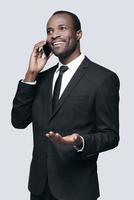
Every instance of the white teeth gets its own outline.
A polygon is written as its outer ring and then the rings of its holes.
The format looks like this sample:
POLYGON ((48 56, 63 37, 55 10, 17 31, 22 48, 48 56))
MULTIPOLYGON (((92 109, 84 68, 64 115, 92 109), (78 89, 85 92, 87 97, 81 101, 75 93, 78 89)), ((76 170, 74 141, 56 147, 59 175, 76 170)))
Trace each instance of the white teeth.
POLYGON ((53 43, 54 46, 57 45, 64 43, 62 42, 57 42, 53 43))

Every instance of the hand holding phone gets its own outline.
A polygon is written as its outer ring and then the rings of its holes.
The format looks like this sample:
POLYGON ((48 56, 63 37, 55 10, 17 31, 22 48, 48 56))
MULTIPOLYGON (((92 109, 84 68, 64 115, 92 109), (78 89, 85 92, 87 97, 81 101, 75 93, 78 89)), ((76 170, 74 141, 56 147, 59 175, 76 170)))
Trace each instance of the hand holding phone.
POLYGON ((41 41, 37 43, 36 43, 33 49, 32 53, 30 57, 28 70, 27 70, 24 81, 34 81, 36 78, 39 72, 43 69, 47 62, 51 54, 51 50, 47 42, 46 44, 46 41, 41 41))

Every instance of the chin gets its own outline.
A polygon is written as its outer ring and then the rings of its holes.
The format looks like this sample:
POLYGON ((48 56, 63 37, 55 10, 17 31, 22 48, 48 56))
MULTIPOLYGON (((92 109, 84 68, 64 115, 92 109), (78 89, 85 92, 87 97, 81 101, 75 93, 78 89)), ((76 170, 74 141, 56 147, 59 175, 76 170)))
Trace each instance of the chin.
POLYGON ((57 56, 59 58, 66 58, 68 56, 67 53, 63 52, 53 52, 55 56, 57 56))

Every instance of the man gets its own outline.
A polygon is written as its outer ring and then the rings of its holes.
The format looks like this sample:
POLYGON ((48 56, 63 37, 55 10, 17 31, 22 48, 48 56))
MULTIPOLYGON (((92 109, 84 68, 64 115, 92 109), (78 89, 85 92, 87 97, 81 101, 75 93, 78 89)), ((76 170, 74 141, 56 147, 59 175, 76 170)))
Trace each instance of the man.
POLYGON ((117 147, 119 140, 119 120, 118 114, 119 92, 119 79, 115 73, 94 63, 82 54, 80 50, 80 40, 82 36, 81 24, 77 16, 72 13, 65 11, 57 11, 49 19, 47 25, 47 42, 53 54, 59 58, 59 63, 53 67, 41 73, 50 56, 43 58, 41 49, 46 43, 46 41, 42 41, 36 44, 31 55, 28 69, 26 74, 24 80, 20 81, 18 87, 16 95, 13 102, 12 117, 12 123, 15 128, 26 128, 32 121, 34 142, 33 157, 31 164, 29 180, 29 189, 31 193, 31 200, 96 200, 99 196, 99 192, 97 172, 97 166, 96 164, 99 153, 117 147))

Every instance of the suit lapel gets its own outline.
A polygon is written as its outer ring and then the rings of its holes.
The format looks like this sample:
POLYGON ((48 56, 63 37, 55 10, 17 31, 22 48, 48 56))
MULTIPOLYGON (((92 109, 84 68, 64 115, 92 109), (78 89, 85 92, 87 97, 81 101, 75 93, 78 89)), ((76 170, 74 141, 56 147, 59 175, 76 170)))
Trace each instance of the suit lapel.
POLYGON ((59 100, 59 102, 53 113, 51 111, 52 115, 51 118, 53 118, 62 105, 66 99, 70 94, 75 86, 79 83, 80 79, 82 79, 82 78, 85 74, 89 64, 89 61, 86 57, 82 62, 77 70, 68 84, 64 91, 59 100))

